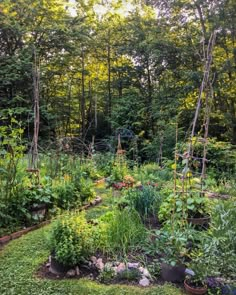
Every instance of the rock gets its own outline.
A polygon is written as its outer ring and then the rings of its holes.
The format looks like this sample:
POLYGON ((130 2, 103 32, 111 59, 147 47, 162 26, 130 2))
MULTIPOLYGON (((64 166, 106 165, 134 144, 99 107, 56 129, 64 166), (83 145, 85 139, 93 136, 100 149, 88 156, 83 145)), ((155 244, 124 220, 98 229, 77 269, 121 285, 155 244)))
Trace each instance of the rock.
POLYGON ((121 263, 118 261, 114 262, 113 261, 114 266, 117 266, 121 263))
POLYGON ((150 284, 149 278, 148 280, 146 277, 144 277, 139 281, 139 285, 145 287, 149 286, 150 284))
POLYGON ((90 272, 89 277, 90 279, 94 279, 92 272, 91 274, 90 272))
POLYGON ((144 268, 143 267, 139 267, 138 269, 142 275, 142 272, 143 274, 144 268))
POLYGON ((117 268, 117 266, 114 266, 113 269, 116 275, 118 273, 117 268))
POLYGON ((80 271, 78 266, 76 266, 75 271, 76 272, 76 276, 79 276, 80 275, 80 271))
POLYGON ((126 267, 125 263, 120 263, 117 267, 117 273, 123 272, 126 268, 126 267))
POLYGON ((97 259, 96 266, 98 270, 102 271, 104 268, 104 264, 102 260, 102 258, 98 258, 100 259, 97 259))
POLYGON ((72 278, 70 277, 75 277, 76 273, 77 272, 73 269, 71 269, 67 271, 66 276, 67 277, 72 278))
POLYGON ((102 200, 103 199, 99 196, 98 195, 95 199, 95 200, 97 204, 101 202, 102 200))
POLYGON ((90 260, 91 260, 94 265, 96 265, 97 261, 97 258, 95 256, 91 256, 90 260))
POLYGON ((139 263, 128 263, 128 268, 132 269, 130 268, 137 268, 135 269, 139 268, 139 263))
POLYGON ((144 268, 142 273, 144 277, 149 278, 151 278, 151 276, 148 270, 149 269, 144 268))
POLYGON ((46 267, 49 268, 51 264, 50 262, 46 264, 46 267))
POLYGON ((91 202, 90 200, 90 205, 93 206, 97 204, 96 200, 92 200, 91 202))

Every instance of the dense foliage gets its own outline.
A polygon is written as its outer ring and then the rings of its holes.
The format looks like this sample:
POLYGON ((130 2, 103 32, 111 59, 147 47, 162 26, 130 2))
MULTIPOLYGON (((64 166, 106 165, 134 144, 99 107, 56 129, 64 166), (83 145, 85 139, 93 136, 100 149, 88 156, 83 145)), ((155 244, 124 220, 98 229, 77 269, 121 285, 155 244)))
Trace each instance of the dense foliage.
MULTIPOLYGON (((49 247, 33 242, 31 250, 28 238, 22 240, 25 247, 21 261, 22 275, 15 267, 19 242, 9 246, 13 251, 13 260, 9 261, 8 249, 0 255, 0 276, 3 282, 1 291, 5 294, 35 294, 39 285, 43 295, 47 288, 34 279, 33 272, 43 261, 35 249, 45 258, 49 251, 57 262, 73 268, 84 263, 89 270, 92 264, 91 255, 101 255, 108 260, 118 258, 117 268, 129 259, 136 260, 148 273, 147 277, 153 283, 157 283, 164 268, 181 267, 190 269, 188 282, 198 286, 207 284, 215 292, 224 292, 236 279, 236 223, 235 219, 236 131, 236 93, 234 83, 236 72, 235 26, 236 6, 234 0, 156 1, 132 0, 125 1, 71 0, 21 0, 17 1, 1 0, 0 8, 0 236, 55 218, 51 231, 49 247), (101 209, 94 209, 92 218, 80 210, 95 205, 94 198, 101 191, 106 200, 101 209), (24 281, 19 288, 15 288, 14 274, 24 281), (32 268, 27 251, 36 257, 32 268), (1 275, 5 270, 10 279, 1 275), (218 287, 211 287, 215 279, 218 287)), ((109 264, 99 268, 98 280, 104 282, 114 277, 114 269, 109 264)), ((49 294, 57 294, 54 283, 46 282, 49 294)), ((126 265, 124 276, 127 281, 134 281, 126 265)), ((76 285, 68 283, 71 295, 78 291, 76 285)), ((41 235, 29 234, 29 240, 33 237, 39 242, 41 235)), ((68 293, 64 286, 59 284, 61 292, 68 293)), ((91 293, 101 294, 91 286, 91 293)), ((112 294, 122 294, 112 287, 112 294)), ((159 288, 166 295, 169 289, 159 288)), ((140 278, 141 273, 136 269, 136 277, 140 278)))

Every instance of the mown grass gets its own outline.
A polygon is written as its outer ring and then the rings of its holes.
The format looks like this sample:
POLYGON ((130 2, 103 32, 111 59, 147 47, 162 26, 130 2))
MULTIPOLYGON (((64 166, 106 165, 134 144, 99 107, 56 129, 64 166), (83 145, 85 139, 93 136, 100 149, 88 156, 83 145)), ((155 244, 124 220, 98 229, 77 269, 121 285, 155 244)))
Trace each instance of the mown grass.
POLYGON ((86 212, 86 218, 89 219, 95 219, 97 218, 108 211, 111 210, 114 204, 115 200, 112 194, 112 190, 110 190, 103 188, 99 188, 101 189, 96 189, 96 193, 97 195, 102 197, 102 203, 101 203, 97 206, 91 208, 87 211, 86 212))
MULTIPOLYGON (((51 280, 39 278, 37 275, 37 270, 48 258, 49 253, 45 240, 50 229, 50 225, 46 226, 46 227, 39 229, 11 242, 0 251, 0 295, 51 295, 49 294, 57 295, 104 295, 102 294, 117 295, 133 294, 137 295, 141 294, 148 295, 182 295, 182 290, 168 284, 161 286, 147 288, 143 288, 120 285, 104 285, 85 279, 75 280, 77 279, 57 280, 51 280)), ((103 195, 104 201, 100 206, 92 208, 87 214, 89 218, 96 218, 107 210, 112 206, 112 201, 107 197, 103 195)))

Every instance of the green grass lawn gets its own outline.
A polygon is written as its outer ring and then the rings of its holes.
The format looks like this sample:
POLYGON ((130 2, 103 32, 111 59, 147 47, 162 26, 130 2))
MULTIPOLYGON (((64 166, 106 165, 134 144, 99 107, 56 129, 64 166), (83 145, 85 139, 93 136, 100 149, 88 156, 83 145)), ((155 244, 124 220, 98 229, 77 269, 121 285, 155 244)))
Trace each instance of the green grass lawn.
MULTIPOLYGON (((74 294, 78 295, 115 294, 133 294, 137 295, 141 294, 160 295, 179 295, 183 294, 182 291, 173 286, 167 284, 163 286, 144 288, 135 287, 120 285, 104 285, 85 279, 50 280, 37 277, 36 272, 40 265, 46 261, 49 255, 46 240, 47 235, 50 229, 50 225, 29 233, 26 235, 18 239, 11 242, 0 251, 0 295, 35 295, 39 295, 43 294, 47 295, 51 294, 70 295, 74 294)), ((88 218, 95 218, 108 210, 112 206, 113 200, 107 197, 101 192, 104 202, 97 207, 90 209, 87 213, 88 218)))

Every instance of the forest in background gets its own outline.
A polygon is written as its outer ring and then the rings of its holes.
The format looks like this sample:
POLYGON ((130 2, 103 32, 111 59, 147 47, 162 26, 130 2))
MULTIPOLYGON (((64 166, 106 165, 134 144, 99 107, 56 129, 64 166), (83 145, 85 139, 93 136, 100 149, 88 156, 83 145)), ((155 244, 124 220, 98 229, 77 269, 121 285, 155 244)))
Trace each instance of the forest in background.
MULTIPOLYGON (((213 91, 210 108, 209 138, 236 144, 236 90, 235 86, 236 52, 235 44, 236 32, 236 4, 234 0, 178 0, 100 1, 96 0, 78 1, 50 0, 21 0, 17 1, 1 0, 0 8, 0 126, 21 123, 26 141, 32 142, 34 123, 34 76, 38 74, 40 111, 39 146, 43 148, 55 145, 56 139, 68 137, 77 138, 84 142, 99 141, 109 142, 120 128, 130 129, 135 136, 140 158, 144 160, 157 160, 161 153, 163 157, 172 157, 176 139, 176 126, 178 126, 178 141, 185 141, 189 136, 199 94, 199 90, 204 73, 205 55, 210 36, 214 30, 216 35, 210 79, 213 91)), ((202 110, 196 128, 196 136, 204 132, 203 122, 205 114, 202 110)), ((203 105, 206 94, 203 92, 203 105)))

